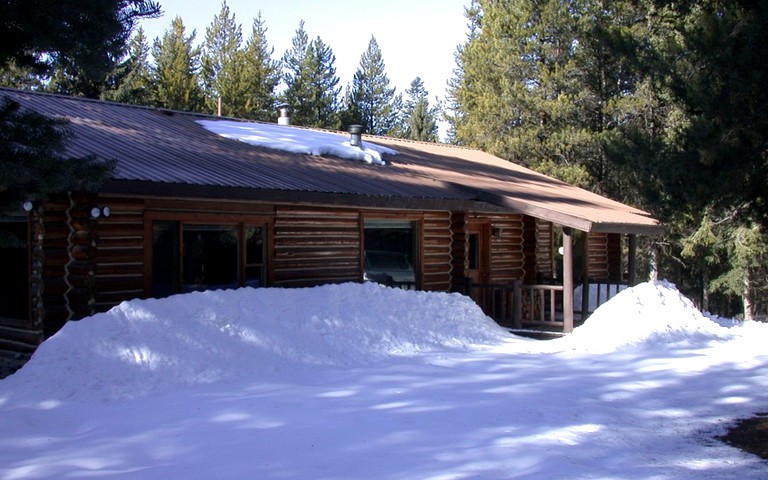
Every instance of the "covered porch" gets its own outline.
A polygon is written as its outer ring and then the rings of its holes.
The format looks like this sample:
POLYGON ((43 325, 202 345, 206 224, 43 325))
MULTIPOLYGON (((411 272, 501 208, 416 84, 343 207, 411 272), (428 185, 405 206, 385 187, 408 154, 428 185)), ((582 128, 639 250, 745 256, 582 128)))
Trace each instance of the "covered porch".
POLYGON ((469 267, 474 263, 483 264, 482 257, 487 255, 487 273, 478 275, 472 268, 465 269, 463 293, 473 298, 486 313, 502 326, 516 332, 527 334, 538 332, 543 336, 559 335, 571 332, 585 321, 597 307, 624 289, 637 284, 637 238, 639 234, 652 235, 660 233, 661 227, 644 225, 595 225, 588 232, 537 218, 528 223, 536 223, 535 234, 522 234, 520 240, 523 259, 522 268, 514 278, 504 278, 493 270, 494 257, 505 256, 502 242, 495 246, 490 242, 487 254, 474 252, 476 241, 469 241, 467 251, 469 267), (537 225, 546 225, 542 230, 537 225))

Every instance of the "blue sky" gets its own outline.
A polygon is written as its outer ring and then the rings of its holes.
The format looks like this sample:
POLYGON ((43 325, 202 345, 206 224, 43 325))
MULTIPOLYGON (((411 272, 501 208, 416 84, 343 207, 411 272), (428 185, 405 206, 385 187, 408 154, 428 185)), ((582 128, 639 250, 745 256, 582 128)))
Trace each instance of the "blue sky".
MULTIPOLYGON (((467 29, 464 8, 470 0, 389 0, 385 2, 345 2, 326 0, 228 0, 227 4, 243 28, 244 38, 250 35, 253 20, 260 10, 267 29, 267 39, 274 50, 274 58, 281 58, 290 45, 301 20, 305 20, 305 29, 311 40, 318 37, 333 49, 336 59, 335 64, 342 88, 350 82, 372 35, 376 38, 382 53, 388 77, 398 93, 404 92, 416 76, 421 77, 431 97, 444 97, 446 82, 454 73, 456 47, 465 41, 467 29)), ((179 15, 183 20, 189 34, 194 28, 197 32, 196 41, 201 42, 205 35, 205 31, 221 8, 221 2, 205 0, 160 0, 164 13, 161 18, 142 21, 141 25, 150 42, 168 29, 173 18, 179 15)))

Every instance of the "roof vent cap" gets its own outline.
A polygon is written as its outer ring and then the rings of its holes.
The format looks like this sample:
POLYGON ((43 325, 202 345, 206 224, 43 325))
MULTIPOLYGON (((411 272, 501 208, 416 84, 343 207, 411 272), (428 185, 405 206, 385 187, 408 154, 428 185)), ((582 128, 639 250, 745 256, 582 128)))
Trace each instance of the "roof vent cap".
POLYGON ((291 125, 291 120, 290 116, 291 108, 289 104, 285 103, 282 103, 277 106, 279 112, 278 123, 280 125, 291 125))
POLYGON ((365 128, 361 125, 351 125, 347 128, 350 134, 350 146, 362 148, 362 134, 365 128))

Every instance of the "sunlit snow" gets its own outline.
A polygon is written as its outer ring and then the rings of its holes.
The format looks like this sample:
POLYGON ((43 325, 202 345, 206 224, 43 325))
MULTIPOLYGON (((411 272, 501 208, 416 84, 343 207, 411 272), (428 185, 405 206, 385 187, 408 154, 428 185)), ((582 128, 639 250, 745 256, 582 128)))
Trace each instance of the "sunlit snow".
POLYGON ((133 300, 104 313, 68 324, 38 349, 30 363, 0 384, 0 479, 108 478, 113 479, 556 479, 760 479, 768 476, 766 463, 713 439, 735 419, 768 409, 768 324, 707 319, 668 282, 645 283, 618 293, 572 334, 558 340, 540 341, 515 336, 500 328, 463 295, 399 290, 368 283, 297 289, 270 288, 191 293, 160 300, 133 300))
POLYGON ((331 155, 346 159, 360 161, 371 164, 386 165, 383 155, 397 155, 398 151, 369 142, 364 141, 361 147, 350 145, 349 136, 328 131, 306 129, 274 124, 225 120, 201 120, 197 122, 208 130, 224 137, 271 149, 310 155, 331 155))

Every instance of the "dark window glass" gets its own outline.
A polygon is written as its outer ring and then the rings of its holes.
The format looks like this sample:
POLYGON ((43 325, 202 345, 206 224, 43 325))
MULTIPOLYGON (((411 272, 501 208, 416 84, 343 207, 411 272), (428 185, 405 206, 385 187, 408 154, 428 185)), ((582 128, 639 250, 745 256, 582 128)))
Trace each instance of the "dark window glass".
POLYGON ((162 298, 179 292, 179 278, 179 222, 173 221, 155 221, 153 225, 152 276, 152 297, 162 298))
POLYGON ((417 253, 416 237, 414 222, 380 219, 366 219, 364 226, 364 279, 389 285, 400 286, 407 288, 415 288, 416 282, 416 263, 417 253))
POLYGON ((238 264, 239 266, 238 229, 233 225, 196 225, 184 224, 182 236, 183 248, 183 280, 182 287, 183 291, 204 290, 227 288, 235 288, 239 286, 238 264))
POLYGON ((0 275, 0 316, 18 319, 27 319, 29 306, 28 275, 27 221, 11 217, 9 218, 0 218, 0 264, 2 264, 2 275, 0 275))
POLYGON ((265 284, 265 228, 261 226, 250 226, 246 228, 246 247, 245 286, 258 287, 265 284))

